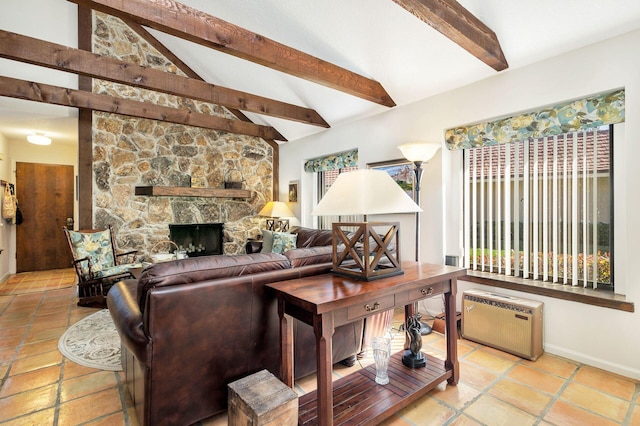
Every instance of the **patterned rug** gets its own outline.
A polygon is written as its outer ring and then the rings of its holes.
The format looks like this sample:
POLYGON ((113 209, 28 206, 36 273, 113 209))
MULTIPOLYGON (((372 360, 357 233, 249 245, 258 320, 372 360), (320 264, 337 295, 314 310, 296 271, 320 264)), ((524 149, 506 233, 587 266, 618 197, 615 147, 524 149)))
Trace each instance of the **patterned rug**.
POLYGON ((72 361, 84 366, 99 369, 113 371, 122 371, 121 358, 120 339, 108 310, 103 309, 88 316, 72 325, 61 337, 58 343, 58 348, 63 355, 72 361))

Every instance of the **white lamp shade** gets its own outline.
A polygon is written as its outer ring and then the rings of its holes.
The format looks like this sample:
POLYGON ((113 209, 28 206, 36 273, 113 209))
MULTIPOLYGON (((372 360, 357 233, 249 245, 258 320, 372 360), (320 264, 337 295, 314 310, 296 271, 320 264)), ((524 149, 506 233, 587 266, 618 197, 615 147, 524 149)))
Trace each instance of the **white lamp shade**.
POLYGON ((403 156, 410 161, 415 162, 425 162, 431 159, 435 154, 441 147, 441 145, 436 143, 415 142, 411 143, 403 144, 397 147, 401 150, 403 156))
POLYGON ((336 215, 361 215, 420 212, 423 211, 391 177, 387 172, 381 170, 361 169, 340 174, 336 180, 312 212, 313 216, 336 215))
POLYGON ((286 203, 278 201, 269 201, 265 206, 259 213, 260 216, 264 216, 277 218, 290 217, 295 217, 294 213, 289 207, 286 203))

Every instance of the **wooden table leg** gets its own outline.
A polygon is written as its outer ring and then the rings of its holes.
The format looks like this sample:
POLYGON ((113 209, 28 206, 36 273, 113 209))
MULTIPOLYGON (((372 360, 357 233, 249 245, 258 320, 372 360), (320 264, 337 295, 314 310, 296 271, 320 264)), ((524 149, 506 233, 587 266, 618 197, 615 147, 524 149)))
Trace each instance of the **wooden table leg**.
POLYGON ((456 298, 457 288, 457 281, 454 277, 450 282, 451 291, 444 293, 445 311, 446 343, 447 345, 447 357, 445 361, 445 368, 452 370, 452 377, 448 379, 448 383, 452 385, 457 385, 459 378, 459 366, 457 354, 457 339, 458 335, 457 326, 456 298))
POLYGON ((317 375, 317 393, 318 401, 317 405, 318 423, 321 426, 329 426, 333 424, 333 403, 332 380, 332 336, 334 332, 333 319, 333 315, 329 315, 314 316, 314 330, 316 337, 317 375))
POLYGON ((293 335, 293 318, 290 316, 284 313, 284 300, 278 300, 278 312, 280 320, 280 349, 281 353, 280 362, 280 377, 282 382, 293 389, 294 385, 294 358, 293 335))

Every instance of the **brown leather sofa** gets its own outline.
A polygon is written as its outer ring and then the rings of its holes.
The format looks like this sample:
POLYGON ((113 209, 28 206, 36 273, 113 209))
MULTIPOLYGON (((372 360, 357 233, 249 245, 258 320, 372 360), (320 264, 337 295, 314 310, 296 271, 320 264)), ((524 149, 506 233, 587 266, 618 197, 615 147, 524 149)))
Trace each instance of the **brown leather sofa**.
MULTIPOLYGON (((331 269, 331 246, 312 246, 314 238, 327 236, 303 228, 298 248, 281 254, 267 253, 191 258, 152 265, 144 270, 138 280, 122 281, 111 289, 107 298, 108 306, 122 341, 122 358, 125 377, 140 423, 146 425, 188 425, 221 412, 227 408, 227 384, 264 368, 279 375, 279 326, 275 296, 264 286, 268 283, 325 273, 331 269)), ((311 326, 298 322, 294 327, 295 352, 294 369, 298 379, 316 370, 315 339, 311 326)), ((361 352, 364 322, 358 322, 335 329, 332 358, 337 362, 361 352)))

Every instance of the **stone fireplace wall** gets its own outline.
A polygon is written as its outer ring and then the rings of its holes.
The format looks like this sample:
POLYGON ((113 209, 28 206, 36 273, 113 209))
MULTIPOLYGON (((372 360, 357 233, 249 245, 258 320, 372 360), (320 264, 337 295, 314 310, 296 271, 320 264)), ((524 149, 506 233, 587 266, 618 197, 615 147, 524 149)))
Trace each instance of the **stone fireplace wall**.
MULTIPOLYGON (((153 252, 167 252, 168 245, 157 244, 169 238, 169 223, 183 224, 224 222, 224 254, 243 253, 246 238, 259 235, 263 220, 256 215, 260 208, 272 199, 273 177, 273 148, 260 138, 246 136, 158 121, 93 112, 93 207, 95 228, 101 228, 111 223, 116 228, 119 249, 139 249, 143 259, 153 252), (208 188, 222 188, 225 180, 236 180, 238 172, 243 176, 243 189, 251 189, 252 198, 244 199, 222 198, 135 196, 135 186, 188 186, 193 179, 203 180, 208 188)), ((94 11, 93 52, 182 75, 176 67, 119 19, 94 11)), ((94 79, 93 88, 94 92, 231 118, 235 118, 223 107, 151 91, 94 79)))

